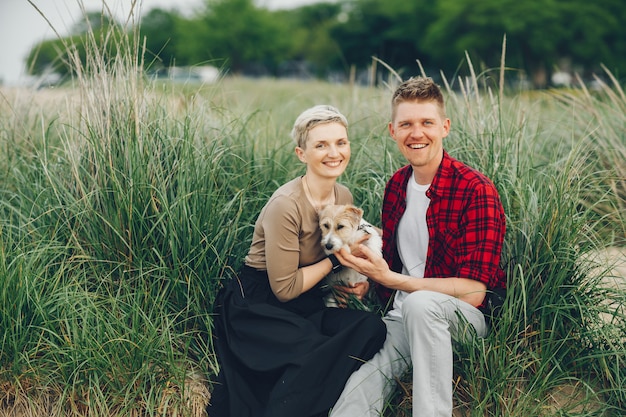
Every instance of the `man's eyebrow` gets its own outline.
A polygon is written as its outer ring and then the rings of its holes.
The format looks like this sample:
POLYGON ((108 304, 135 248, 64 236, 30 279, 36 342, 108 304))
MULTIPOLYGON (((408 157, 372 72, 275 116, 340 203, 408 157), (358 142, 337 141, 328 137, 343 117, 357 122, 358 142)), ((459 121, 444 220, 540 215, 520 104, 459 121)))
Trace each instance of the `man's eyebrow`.
POLYGON ((436 117, 421 117, 417 118, 411 118, 401 119, 397 120, 397 123, 411 123, 418 122, 431 121, 436 120, 436 117))

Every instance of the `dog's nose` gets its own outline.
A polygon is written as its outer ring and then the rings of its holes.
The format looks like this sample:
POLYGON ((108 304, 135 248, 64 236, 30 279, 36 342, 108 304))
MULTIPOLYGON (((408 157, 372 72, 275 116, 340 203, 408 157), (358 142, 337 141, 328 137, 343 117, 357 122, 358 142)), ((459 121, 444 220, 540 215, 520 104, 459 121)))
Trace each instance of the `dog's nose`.
POLYGON ((326 243, 325 246, 325 248, 329 250, 333 248, 333 245, 330 243, 326 243))

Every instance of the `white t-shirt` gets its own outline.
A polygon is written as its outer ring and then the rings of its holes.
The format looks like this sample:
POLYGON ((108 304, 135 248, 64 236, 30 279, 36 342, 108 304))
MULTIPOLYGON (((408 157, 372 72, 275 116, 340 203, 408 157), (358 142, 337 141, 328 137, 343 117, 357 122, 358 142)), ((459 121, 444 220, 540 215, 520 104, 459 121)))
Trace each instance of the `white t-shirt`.
MULTIPOLYGON (((426 196, 426 192, 431 185, 421 185, 416 182, 412 175, 407 184, 406 203, 406 210, 401 219, 398 225, 398 230, 396 235, 398 252, 403 265, 402 274, 411 276, 417 278, 423 278, 427 254, 429 239, 428 230, 426 220, 426 212, 430 203, 430 199, 426 196)), ((408 293, 401 291, 397 291, 394 298, 393 309, 387 313, 391 316, 401 317, 402 304, 408 293)))

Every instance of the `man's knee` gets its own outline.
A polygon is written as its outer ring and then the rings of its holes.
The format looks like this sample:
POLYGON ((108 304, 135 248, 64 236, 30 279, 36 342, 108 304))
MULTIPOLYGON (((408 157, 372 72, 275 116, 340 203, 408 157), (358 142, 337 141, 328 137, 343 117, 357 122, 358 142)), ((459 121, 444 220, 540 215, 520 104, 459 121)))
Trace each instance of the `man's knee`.
POLYGON ((444 305, 448 302, 447 297, 443 294, 431 291, 415 291, 407 296, 403 303, 403 315, 410 316, 414 318, 420 317, 427 318, 431 318, 444 315, 444 305))

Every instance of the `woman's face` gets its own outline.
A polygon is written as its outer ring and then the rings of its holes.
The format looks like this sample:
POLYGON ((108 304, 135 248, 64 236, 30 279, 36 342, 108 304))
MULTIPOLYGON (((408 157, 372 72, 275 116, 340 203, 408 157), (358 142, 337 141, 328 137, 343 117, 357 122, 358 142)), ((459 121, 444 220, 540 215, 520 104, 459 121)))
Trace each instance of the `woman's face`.
POLYGON ((296 152, 300 160, 307 164, 307 174, 311 174, 317 176, 327 178, 337 178, 344 172, 350 159, 351 151, 346 129, 342 124, 333 122, 319 125, 313 128, 309 131, 305 149, 297 147, 296 152))

